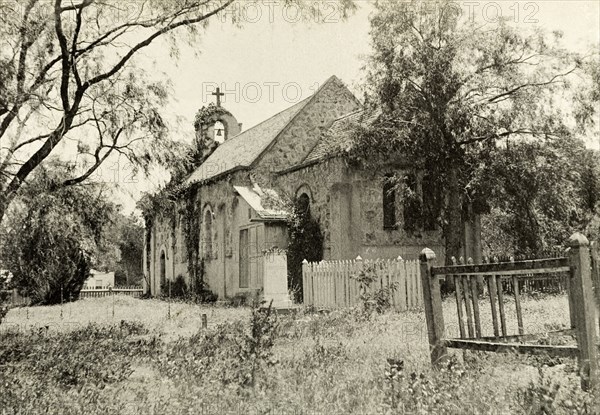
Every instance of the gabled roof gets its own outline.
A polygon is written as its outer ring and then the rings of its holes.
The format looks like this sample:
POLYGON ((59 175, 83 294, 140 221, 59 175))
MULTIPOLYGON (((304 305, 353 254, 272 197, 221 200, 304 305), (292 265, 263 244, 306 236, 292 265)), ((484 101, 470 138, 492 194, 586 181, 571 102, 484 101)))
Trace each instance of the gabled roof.
POLYGON ((239 186, 233 186, 235 190, 250 206, 257 214, 260 221, 278 221, 285 220, 289 217, 289 213, 281 208, 282 204, 278 194, 273 189, 262 189, 256 185, 254 188, 239 186))
POLYGON ((190 176, 184 183, 188 184, 204 181, 240 168, 248 168, 277 137, 310 100, 311 96, 255 126, 227 140, 220 145, 216 149, 190 176))

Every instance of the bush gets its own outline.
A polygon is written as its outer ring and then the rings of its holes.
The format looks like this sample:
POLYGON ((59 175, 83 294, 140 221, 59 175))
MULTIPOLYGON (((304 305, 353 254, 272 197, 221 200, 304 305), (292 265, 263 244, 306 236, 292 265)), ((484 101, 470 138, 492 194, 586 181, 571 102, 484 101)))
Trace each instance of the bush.
POLYGON ((132 357, 150 354, 158 345, 156 337, 139 341, 132 348, 131 337, 149 333, 141 324, 122 321, 120 325, 102 326, 92 324, 69 333, 49 333, 45 327, 28 333, 3 333, 0 337, 0 365, 8 369, 12 368, 23 374, 29 374, 38 379, 43 379, 52 386, 68 388, 90 384, 100 387, 126 379, 132 372, 132 357))
POLYGON ((394 292, 397 288, 397 284, 393 283, 386 287, 379 288, 377 289, 373 288, 373 284, 378 281, 380 277, 377 273, 377 269, 379 269, 379 263, 368 263, 354 278, 359 282, 360 298, 365 316, 369 317, 374 311, 380 314, 388 310, 392 305, 392 297, 394 292))
POLYGON ((88 276, 94 257, 101 252, 101 248, 106 240, 105 233, 112 214, 116 210, 116 205, 97 197, 97 186, 60 186, 62 171, 43 168, 38 170, 34 179, 22 188, 22 192, 3 222, 4 227, 0 233, 0 244, 4 247, 0 253, 3 267, 10 270, 13 275, 12 284, 25 296, 30 298, 32 303, 57 304, 63 299, 78 298, 79 292, 88 276))

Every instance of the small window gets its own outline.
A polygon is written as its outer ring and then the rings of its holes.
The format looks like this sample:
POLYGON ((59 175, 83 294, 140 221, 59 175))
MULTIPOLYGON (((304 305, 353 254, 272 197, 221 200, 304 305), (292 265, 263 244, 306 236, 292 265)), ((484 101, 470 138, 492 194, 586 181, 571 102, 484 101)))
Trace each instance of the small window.
POLYGON ((396 229, 396 192, 392 174, 387 174, 384 179, 383 186, 383 228, 387 230, 391 230, 396 229))
POLYGON ((96 281, 96 289, 102 289, 103 287, 103 280, 99 279, 97 280, 96 281))

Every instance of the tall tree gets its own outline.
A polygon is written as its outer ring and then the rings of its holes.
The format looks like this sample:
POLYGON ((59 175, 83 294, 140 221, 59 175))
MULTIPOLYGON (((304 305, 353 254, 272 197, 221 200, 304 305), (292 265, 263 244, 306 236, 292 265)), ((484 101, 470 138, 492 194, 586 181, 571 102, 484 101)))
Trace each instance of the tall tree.
POLYGON ((471 20, 451 1, 420 1, 402 2, 376 1, 376 11, 371 19, 371 35, 373 51, 367 63, 366 104, 372 115, 369 122, 357 127, 355 156, 364 163, 389 162, 391 155, 411 161, 416 169, 428 172, 428 184, 422 192, 429 192, 432 200, 441 198, 440 211, 436 213, 445 235, 447 258, 460 255, 462 247, 462 230, 465 206, 475 206, 475 212, 485 209, 485 189, 475 186, 473 179, 497 142, 510 138, 570 136, 571 130, 567 127, 560 93, 567 89, 569 77, 578 70, 578 63, 573 56, 561 48, 559 32, 548 35, 537 29, 527 32, 501 20, 496 24, 484 24, 471 20))
MULTIPOLYGON (((166 128, 160 109, 165 106, 168 90, 163 82, 152 81, 145 76, 136 57, 157 39, 164 38, 172 45, 171 56, 177 56, 177 46, 186 41, 192 44, 213 17, 232 9, 232 20, 242 17, 243 0, 144 0, 129 2, 118 0, 51 0, 27 0, 0 3, 0 98, 0 220, 28 176, 61 144, 69 139, 77 142, 78 157, 85 161, 79 173, 63 179, 63 185, 77 184, 88 179, 111 154, 125 155, 136 167, 146 169, 154 162, 168 162, 166 128)), ((294 3, 310 9, 311 4, 302 0, 284 0, 283 6, 294 3)), ((345 11, 353 8, 352 0, 340 0, 341 10, 345 11)))

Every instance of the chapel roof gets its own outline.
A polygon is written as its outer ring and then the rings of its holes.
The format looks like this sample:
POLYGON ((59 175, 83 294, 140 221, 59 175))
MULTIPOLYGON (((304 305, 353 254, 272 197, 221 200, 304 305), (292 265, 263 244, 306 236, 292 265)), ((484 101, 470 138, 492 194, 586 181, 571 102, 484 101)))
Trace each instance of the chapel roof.
POLYGON ((286 109, 251 128, 240 133, 222 143, 190 176, 185 183, 189 184, 207 180, 237 169, 250 167, 251 165, 284 129, 310 100, 311 96, 286 109))

